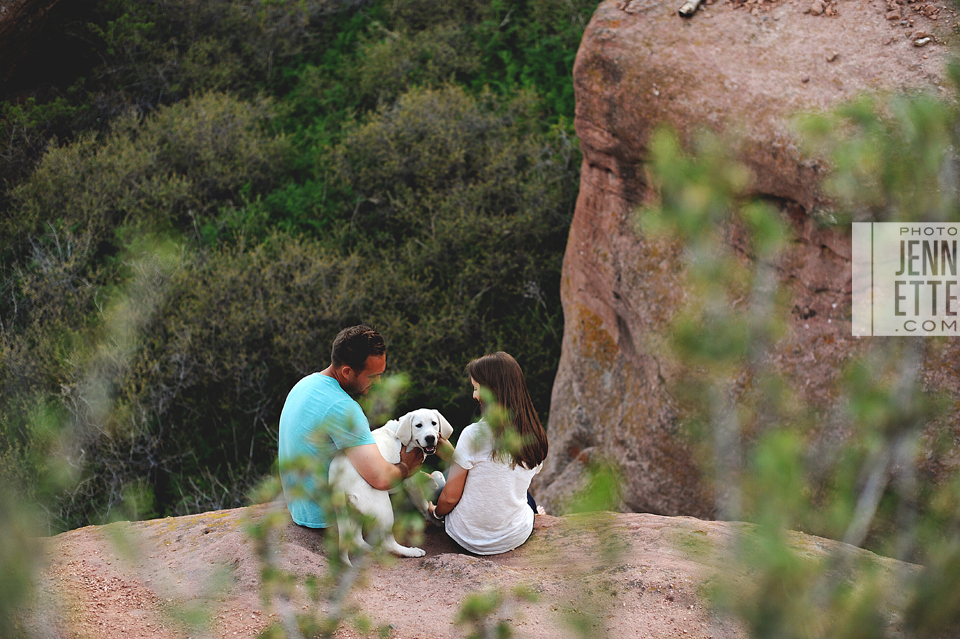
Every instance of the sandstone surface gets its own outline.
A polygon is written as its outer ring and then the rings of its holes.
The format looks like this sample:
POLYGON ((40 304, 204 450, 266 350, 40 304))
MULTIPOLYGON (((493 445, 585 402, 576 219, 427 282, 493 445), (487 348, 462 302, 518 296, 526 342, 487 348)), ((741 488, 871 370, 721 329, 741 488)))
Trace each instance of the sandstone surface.
MULTIPOLYGON (((640 514, 595 513, 584 518, 539 516, 532 536, 521 548, 498 556, 480 557, 459 552, 439 529, 429 528, 421 544, 427 556, 369 565, 346 602, 365 613, 374 627, 392 626, 389 637, 438 639, 466 636, 467 628, 454 624, 466 595, 524 585, 538 593, 538 601, 510 600, 503 613, 518 637, 556 638, 576 635, 565 621, 571 614, 591 614, 596 631, 603 625, 612 637, 677 637, 735 639, 747 636, 739 625, 712 612, 704 597, 720 566, 727 577, 750 583, 751 576, 723 558, 738 538, 749 545, 754 534, 750 525, 640 514)), ((255 637, 287 610, 300 614, 330 609, 325 598, 315 605, 308 596, 311 577, 323 580, 328 568, 323 534, 293 525, 283 505, 266 505, 173 518, 81 528, 45 540, 48 562, 40 588, 42 596, 27 616, 39 636, 99 638, 255 637), (264 595, 261 561, 247 529, 279 511, 280 522, 266 554, 273 568, 294 576, 294 597, 287 603, 264 595), (182 621, 190 610, 200 625, 191 627, 182 621)), ((906 578, 918 569, 837 542, 790 532, 791 544, 808 558, 819 559, 842 550, 868 562, 893 579, 906 578)), ((362 636, 347 625, 337 630, 336 637, 362 636)))
MULTIPOLYGON (((683 423, 668 387, 679 373, 657 354, 673 316, 684 300, 677 249, 641 235, 635 230, 634 211, 653 194, 643 167, 651 134, 661 125, 670 125, 689 141, 699 128, 738 135, 737 157, 754 173, 749 193, 774 203, 792 223, 795 237, 778 275, 794 297, 789 333, 769 355, 807 401, 825 408, 833 398, 831 388, 844 363, 864 345, 851 337, 850 233, 823 229, 814 222, 831 207, 820 186, 826 169, 822 159, 802 156, 789 124, 797 112, 828 109, 866 92, 921 91, 945 94, 945 68, 956 15, 942 3, 899 4, 882 0, 824 3, 813 13, 808 0, 729 2, 702 5, 690 20, 677 16, 679 4, 657 0, 606 1, 599 6, 587 28, 575 63, 576 127, 584 155, 581 188, 565 254, 561 289, 565 320, 561 360, 553 391, 549 424, 552 451, 535 485, 535 494, 551 513, 563 512, 565 501, 581 482, 585 467, 594 455, 615 459, 626 473, 624 508, 635 512, 715 517, 715 496, 690 443, 683 436, 683 423), (886 18, 894 5, 900 20, 886 18)), ((957 394, 957 347, 928 352, 927 380, 957 394)))

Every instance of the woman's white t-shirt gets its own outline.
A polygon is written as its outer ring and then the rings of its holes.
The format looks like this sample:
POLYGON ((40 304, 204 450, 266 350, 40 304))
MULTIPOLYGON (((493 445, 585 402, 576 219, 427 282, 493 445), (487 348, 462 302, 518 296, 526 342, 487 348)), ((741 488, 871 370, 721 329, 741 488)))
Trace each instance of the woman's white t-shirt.
POLYGON ((487 423, 480 421, 462 430, 452 461, 468 471, 461 499, 455 507, 445 518, 445 530, 450 537, 466 550, 482 555, 503 553, 520 546, 533 531, 534 514, 527 501, 527 491, 534 475, 540 472, 543 463, 532 469, 492 460, 493 440, 487 423))

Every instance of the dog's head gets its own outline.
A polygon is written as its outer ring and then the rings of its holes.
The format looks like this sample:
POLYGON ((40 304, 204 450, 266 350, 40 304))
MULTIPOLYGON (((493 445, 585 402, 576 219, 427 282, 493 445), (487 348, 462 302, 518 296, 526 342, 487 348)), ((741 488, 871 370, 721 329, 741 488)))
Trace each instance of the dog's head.
POLYGON ((452 434, 453 429, 447 420, 435 409, 418 409, 408 413, 401 418, 396 433, 397 438, 408 450, 412 447, 418 447, 424 450, 425 454, 434 454, 439 440, 438 435, 447 440, 452 434))

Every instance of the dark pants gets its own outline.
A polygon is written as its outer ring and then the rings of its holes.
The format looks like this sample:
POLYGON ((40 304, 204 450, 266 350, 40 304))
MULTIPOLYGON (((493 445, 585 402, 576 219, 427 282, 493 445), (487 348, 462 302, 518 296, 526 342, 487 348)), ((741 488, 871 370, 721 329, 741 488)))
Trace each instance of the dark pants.
POLYGON ((537 513, 537 504, 531 493, 527 490, 527 500, 528 504, 531 508, 536 515, 537 513))

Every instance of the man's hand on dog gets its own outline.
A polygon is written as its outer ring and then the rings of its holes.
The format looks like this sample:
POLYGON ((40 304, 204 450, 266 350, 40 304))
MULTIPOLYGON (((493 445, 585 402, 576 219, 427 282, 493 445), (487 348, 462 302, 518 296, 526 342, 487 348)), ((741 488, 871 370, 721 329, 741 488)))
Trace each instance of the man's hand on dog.
POLYGON ((414 448, 410 451, 406 451, 401 447, 400 454, 400 463, 406 467, 408 471, 405 476, 405 478, 413 475, 423 464, 425 457, 423 451, 419 448, 414 448))

